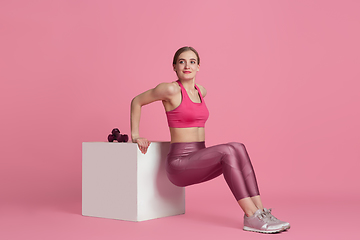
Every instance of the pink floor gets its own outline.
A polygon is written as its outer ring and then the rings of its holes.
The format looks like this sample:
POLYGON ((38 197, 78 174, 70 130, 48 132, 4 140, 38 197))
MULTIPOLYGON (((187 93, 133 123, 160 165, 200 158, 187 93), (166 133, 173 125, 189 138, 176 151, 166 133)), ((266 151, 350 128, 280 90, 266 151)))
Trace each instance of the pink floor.
POLYGON ((27 199, 20 199, 16 201, 5 203, 0 201, 0 239, 12 240, 17 239, 109 239, 214 239, 318 239, 360 239, 358 234, 360 211, 358 206, 359 198, 347 198, 319 196, 311 196, 301 197, 297 196, 285 197, 272 196, 268 193, 262 198, 266 206, 273 208, 274 215, 291 223, 291 230, 278 234, 261 234, 242 231, 242 213, 233 200, 231 195, 221 192, 222 197, 217 197, 212 193, 207 193, 202 197, 208 201, 199 202, 201 186, 190 186, 186 192, 186 214, 136 223, 123 221, 81 216, 81 188, 71 196, 63 197, 66 193, 46 197, 27 199))

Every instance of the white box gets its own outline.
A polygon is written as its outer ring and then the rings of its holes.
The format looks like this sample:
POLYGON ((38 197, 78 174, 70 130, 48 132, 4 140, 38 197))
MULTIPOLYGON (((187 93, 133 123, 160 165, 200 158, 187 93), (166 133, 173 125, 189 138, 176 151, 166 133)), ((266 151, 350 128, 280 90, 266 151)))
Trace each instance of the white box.
POLYGON ((101 142, 82 142, 82 215, 132 221, 141 221, 175 215, 181 214, 185 214, 185 188, 174 186, 167 178, 165 167, 165 161, 170 146, 170 142, 152 142, 150 145, 146 154, 142 154, 135 143, 101 142))

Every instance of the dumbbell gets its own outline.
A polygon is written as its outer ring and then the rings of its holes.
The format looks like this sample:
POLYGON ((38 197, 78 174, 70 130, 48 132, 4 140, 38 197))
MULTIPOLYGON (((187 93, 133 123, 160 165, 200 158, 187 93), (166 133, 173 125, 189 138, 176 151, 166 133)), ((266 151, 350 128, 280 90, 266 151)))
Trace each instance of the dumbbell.
POLYGON ((117 140, 119 142, 128 142, 128 135, 124 134, 120 134, 120 130, 118 128, 114 128, 111 133, 111 134, 108 135, 108 141, 110 142, 114 142, 112 141, 117 140))

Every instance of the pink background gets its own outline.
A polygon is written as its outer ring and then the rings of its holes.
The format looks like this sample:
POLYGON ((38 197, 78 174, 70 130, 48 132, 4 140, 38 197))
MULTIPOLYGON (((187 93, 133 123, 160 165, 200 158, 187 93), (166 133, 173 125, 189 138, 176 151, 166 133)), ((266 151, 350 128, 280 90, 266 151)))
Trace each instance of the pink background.
MULTIPOLYGON (((115 127, 129 134, 129 103, 134 96, 160 83, 177 80, 171 65, 174 52, 180 47, 187 45, 195 47, 200 52, 201 68, 196 81, 207 88, 209 94, 205 99, 210 111, 206 139, 207 145, 233 141, 242 142, 246 145, 253 162, 266 206, 270 203, 281 216, 292 223, 293 229, 278 236, 305 237, 305 231, 319 222, 309 223, 305 215, 294 217, 294 211, 312 216, 314 212, 339 209, 347 218, 360 199, 359 187, 360 131, 359 91, 360 87, 360 2, 315 0, 297 1, 193 1, 144 0, 128 1, 102 0, 74 1, 17 0, 0 2, 0 109, 1 113, 0 160, 0 234, 15 239, 32 236, 38 239, 73 238, 86 235, 88 239, 100 237, 115 238, 125 236, 140 239, 166 223, 170 229, 157 236, 167 238, 177 230, 173 224, 200 234, 208 233, 207 239, 217 239, 219 235, 234 239, 243 236, 262 236, 241 231, 242 216, 222 178, 187 189, 187 215, 137 224, 118 221, 81 217, 81 143, 89 141, 106 141, 107 134, 115 127)), ((165 114, 161 103, 157 102, 143 108, 140 135, 154 141, 169 141, 169 135, 165 114)), ((330 227, 327 215, 323 216, 324 230, 330 227)), ((189 238, 189 231, 183 230, 178 238, 189 238)), ((330 236, 337 237, 345 233, 333 232, 330 236)))

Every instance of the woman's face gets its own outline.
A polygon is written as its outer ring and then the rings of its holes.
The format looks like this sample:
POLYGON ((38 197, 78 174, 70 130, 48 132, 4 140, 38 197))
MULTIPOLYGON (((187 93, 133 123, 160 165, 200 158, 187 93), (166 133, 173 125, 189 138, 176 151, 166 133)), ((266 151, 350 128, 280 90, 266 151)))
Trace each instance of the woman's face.
POLYGON ((179 79, 190 80, 194 79, 196 75, 196 74, 199 70, 199 66, 196 54, 192 51, 186 51, 182 53, 179 56, 175 65, 173 65, 175 71, 179 79))

